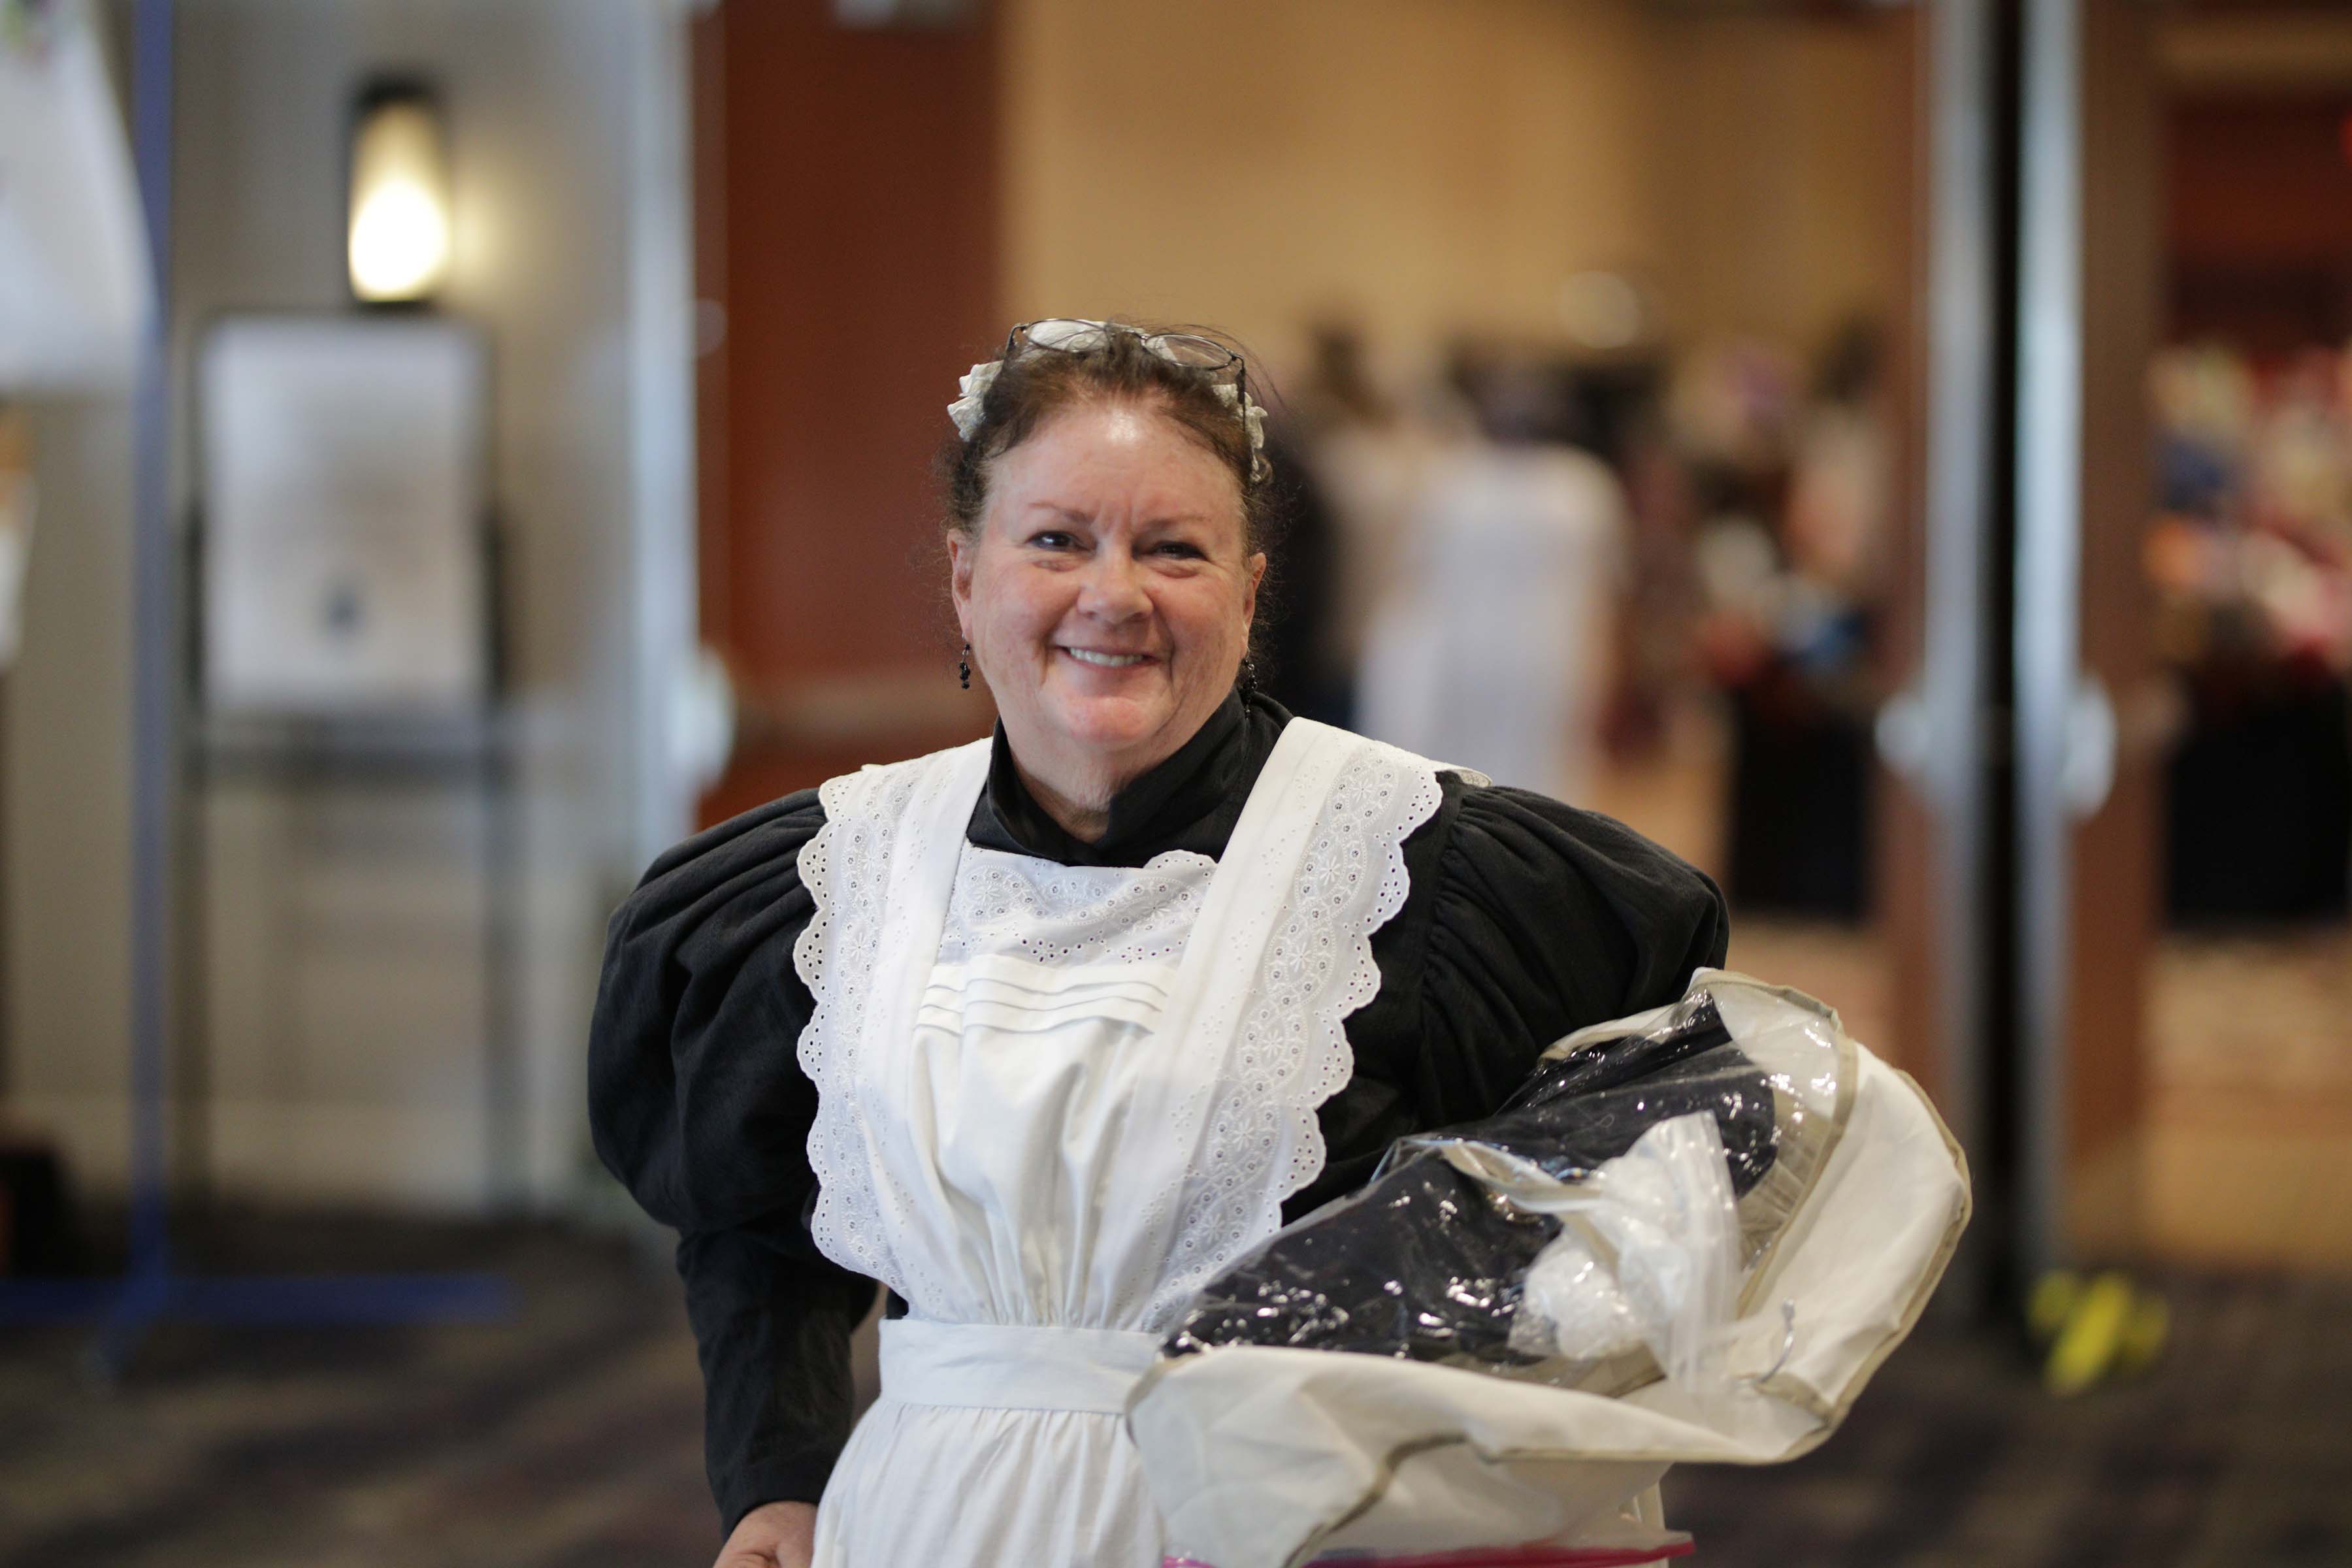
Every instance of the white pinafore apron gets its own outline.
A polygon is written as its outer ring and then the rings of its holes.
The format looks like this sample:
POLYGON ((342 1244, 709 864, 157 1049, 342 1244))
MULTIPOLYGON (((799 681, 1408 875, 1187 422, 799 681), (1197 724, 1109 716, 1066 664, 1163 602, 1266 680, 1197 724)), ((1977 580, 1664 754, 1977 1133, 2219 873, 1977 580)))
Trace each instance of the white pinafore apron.
POLYGON ((1280 1203, 1319 1173, 1325 1158, 1315 1110, 1353 1071, 1342 1021, 1378 990, 1370 937, 1404 901, 1403 841, 1440 804, 1435 764, 1339 730, 1294 720, 1262 772, 1222 859, 1171 851, 1140 868, 1076 868, 967 845, 964 831, 989 770, 987 742, 832 780, 821 791, 827 823, 800 861, 818 910, 794 953, 817 1005, 798 1049, 820 1098, 808 1151, 821 1187, 812 1233, 827 1256, 898 1290, 910 1312, 882 1328, 882 1397, 856 1427, 819 1507, 815 1563, 824 1568, 1159 1568, 1161 1531, 1120 1414, 1161 1332, 1211 1274, 1278 1227, 1280 1203))

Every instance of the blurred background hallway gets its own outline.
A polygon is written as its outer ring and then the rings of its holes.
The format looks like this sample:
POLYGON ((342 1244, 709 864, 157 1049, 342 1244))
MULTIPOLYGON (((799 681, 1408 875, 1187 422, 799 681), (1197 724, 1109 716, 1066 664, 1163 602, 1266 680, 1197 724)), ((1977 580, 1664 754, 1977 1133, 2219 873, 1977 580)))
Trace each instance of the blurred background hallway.
POLYGON ((933 475, 956 375, 1033 316, 1116 316, 1230 329, 1266 385, 1288 498, 1272 690, 1286 703, 1615 816, 1717 878, 1734 907, 1730 965, 1814 994, 1932 1092, 1971 1156, 1979 1213, 1936 1313, 1824 1449, 1785 1470, 1678 1475, 1667 1499, 1707 1563, 2352 1563, 2344 1323, 2352 1306, 2352 16, 2329 0, 0 0, 0 1564, 700 1563, 717 1543, 699 1464, 698 1383, 667 1248, 596 1163, 583 1116, 584 1042, 605 918, 656 852, 690 831, 845 770, 984 734, 990 700, 957 686, 933 475), (2153 1329, 2095 1344, 2087 1389, 2053 1393, 2049 1280, 2110 1270, 2153 1329))

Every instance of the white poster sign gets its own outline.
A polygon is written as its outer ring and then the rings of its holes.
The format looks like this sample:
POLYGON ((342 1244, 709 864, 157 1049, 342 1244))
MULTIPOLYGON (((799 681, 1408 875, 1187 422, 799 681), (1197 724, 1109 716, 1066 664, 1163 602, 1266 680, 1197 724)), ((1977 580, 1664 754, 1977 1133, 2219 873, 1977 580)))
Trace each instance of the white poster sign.
POLYGON ((209 332, 200 365, 205 700, 218 710, 324 714, 469 709, 488 695, 488 586, 484 566, 487 375, 484 346, 471 329, 441 319, 350 316, 233 318, 209 332))

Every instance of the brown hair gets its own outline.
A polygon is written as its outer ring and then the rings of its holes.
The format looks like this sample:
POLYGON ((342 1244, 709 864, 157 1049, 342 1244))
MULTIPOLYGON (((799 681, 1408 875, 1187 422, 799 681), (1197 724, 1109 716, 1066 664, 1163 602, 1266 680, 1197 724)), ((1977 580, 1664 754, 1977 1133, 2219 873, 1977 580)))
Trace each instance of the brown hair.
MULTIPOLYGON (((1243 505, 1245 552, 1267 551, 1276 507, 1270 468, 1255 451, 1242 414, 1220 397, 1216 378, 1201 370, 1169 362, 1146 346, 1143 335, 1161 329, 1108 321, 1098 343, 1077 353, 1033 346, 1005 361, 982 400, 980 420, 968 438, 952 438, 944 457, 946 528, 970 540, 988 499, 990 469, 994 460, 1029 438, 1053 414, 1075 405, 1133 403, 1158 411, 1224 464, 1236 479, 1243 505)), ((1184 331, 1234 347, 1223 334, 1181 328, 1184 331)))

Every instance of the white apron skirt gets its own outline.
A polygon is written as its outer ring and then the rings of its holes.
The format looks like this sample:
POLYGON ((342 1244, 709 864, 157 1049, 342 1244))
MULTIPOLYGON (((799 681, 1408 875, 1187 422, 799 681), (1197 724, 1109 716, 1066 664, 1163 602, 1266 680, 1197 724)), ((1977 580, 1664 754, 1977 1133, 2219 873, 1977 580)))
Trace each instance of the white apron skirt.
POLYGON ((1343 1019, 1379 988, 1370 938, 1404 902, 1403 841, 1439 805, 1436 765, 1347 732, 1294 720, 1268 760, 1222 859, 1172 851, 1140 868, 1076 868, 967 845, 963 832, 988 771, 986 742, 831 781, 822 790, 827 822, 801 861, 818 910, 794 955, 817 1003, 798 1053, 820 1096, 808 1149, 821 1190, 811 1229, 829 1258, 891 1286, 910 1311, 882 1329, 882 1396, 855 1430, 818 1509, 815 1563, 837 1568, 1159 1568, 1162 1533, 1121 1414, 1160 1336, 1207 1278, 1277 1228, 1282 1201, 1318 1174, 1325 1157, 1315 1110, 1352 1075, 1343 1019))
POLYGON ((856 1427, 819 1512, 818 1563, 1101 1563, 1108 1568, 1160 1568, 1160 1528, 1121 1415, 1128 1393, 1152 1360, 1159 1339, 1147 1332, 935 1323, 909 1318, 882 1324, 883 1396, 856 1427))

